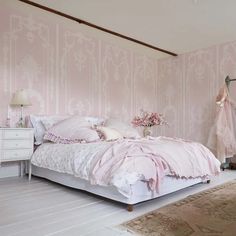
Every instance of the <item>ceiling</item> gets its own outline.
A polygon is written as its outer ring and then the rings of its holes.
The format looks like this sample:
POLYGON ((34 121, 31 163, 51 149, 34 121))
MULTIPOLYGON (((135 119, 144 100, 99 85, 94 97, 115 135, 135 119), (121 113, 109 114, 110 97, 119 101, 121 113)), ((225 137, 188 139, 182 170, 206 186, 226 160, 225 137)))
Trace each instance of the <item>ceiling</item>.
POLYGON ((236 40, 236 0, 56 0, 52 1, 46 0, 32 0, 32 1, 84 20, 119 33, 167 50, 180 54, 226 42, 236 40))

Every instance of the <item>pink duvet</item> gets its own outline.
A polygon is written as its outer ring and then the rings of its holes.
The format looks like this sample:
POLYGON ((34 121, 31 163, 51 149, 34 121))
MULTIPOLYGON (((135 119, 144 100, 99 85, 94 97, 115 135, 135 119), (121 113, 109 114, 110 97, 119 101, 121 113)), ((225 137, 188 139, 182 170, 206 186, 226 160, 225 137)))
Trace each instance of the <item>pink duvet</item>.
POLYGON ((220 170, 220 163, 210 151, 206 147, 199 143, 186 141, 178 139, 163 137, 144 139, 136 140, 126 139, 117 141, 105 149, 102 154, 100 152, 94 159, 90 171, 90 179, 93 184, 108 185, 110 180, 119 172, 130 173, 132 172, 141 173, 140 178, 144 181, 146 181, 150 189, 158 191, 159 186, 162 180, 165 175, 173 175, 180 178, 194 178, 199 177, 206 178, 210 176, 219 174, 220 170))

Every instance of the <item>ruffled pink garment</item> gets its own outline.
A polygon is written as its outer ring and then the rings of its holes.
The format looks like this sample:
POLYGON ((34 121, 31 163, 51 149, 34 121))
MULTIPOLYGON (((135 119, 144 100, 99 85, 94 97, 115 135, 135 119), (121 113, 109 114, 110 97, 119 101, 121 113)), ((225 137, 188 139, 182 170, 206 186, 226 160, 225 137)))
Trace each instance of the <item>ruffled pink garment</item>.
POLYGON ((218 95, 216 99, 217 108, 217 112, 213 127, 211 128, 207 146, 213 150, 215 150, 216 155, 220 162, 224 163, 226 158, 234 156, 236 153, 236 106, 234 102, 230 99, 228 89, 225 84, 220 90, 218 95))

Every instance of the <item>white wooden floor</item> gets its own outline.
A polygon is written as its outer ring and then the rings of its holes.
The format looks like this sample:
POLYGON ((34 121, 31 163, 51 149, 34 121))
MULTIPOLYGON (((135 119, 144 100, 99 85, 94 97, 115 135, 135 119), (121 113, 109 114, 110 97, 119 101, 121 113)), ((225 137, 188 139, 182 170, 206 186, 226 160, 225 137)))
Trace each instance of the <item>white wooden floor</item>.
POLYGON ((166 196, 150 201, 136 205, 133 212, 127 212, 124 205, 110 201, 76 190, 66 187, 35 177, 29 182, 26 177, 22 178, 12 178, 0 179, 0 235, 3 236, 13 235, 18 236, 45 236, 43 235, 70 236, 94 235, 98 236, 131 235, 115 226, 123 222, 170 203, 176 201, 189 195, 228 181, 236 178, 236 171, 226 171, 216 178, 209 184, 199 184, 166 196))

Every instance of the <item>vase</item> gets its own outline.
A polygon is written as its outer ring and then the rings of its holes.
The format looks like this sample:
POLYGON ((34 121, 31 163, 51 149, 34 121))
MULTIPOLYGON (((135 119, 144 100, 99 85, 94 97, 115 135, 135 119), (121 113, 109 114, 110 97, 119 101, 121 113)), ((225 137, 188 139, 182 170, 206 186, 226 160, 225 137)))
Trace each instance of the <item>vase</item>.
POLYGON ((146 126, 145 126, 143 130, 143 135, 144 137, 151 136, 152 133, 151 128, 152 127, 146 126))

